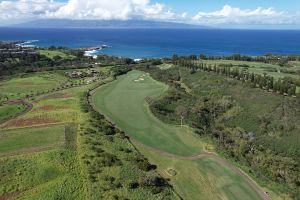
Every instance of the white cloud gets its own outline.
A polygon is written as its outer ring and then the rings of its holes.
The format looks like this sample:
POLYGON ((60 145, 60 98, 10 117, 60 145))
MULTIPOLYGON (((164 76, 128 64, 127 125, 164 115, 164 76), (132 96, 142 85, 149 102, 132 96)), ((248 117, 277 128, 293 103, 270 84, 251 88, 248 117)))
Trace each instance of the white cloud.
POLYGON ((135 18, 150 19, 163 19, 168 20, 175 19, 177 15, 170 10, 166 8, 164 4, 155 3, 155 4, 150 3, 150 0, 94 0, 69 0, 68 3, 60 7, 57 11, 53 12, 48 12, 46 17, 57 18, 61 18, 84 19, 103 19, 107 20, 114 19, 119 19, 123 20, 135 18))
POLYGON ((0 18, 1 22, 6 21, 10 22, 43 18, 53 18, 76 19, 99 19, 103 20, 120 19, 122 20, 139 18, 140 19, 169 20, 184 19, 187 14, 177 14, 173 12, 163 4, 157 3, 151 3, 150 0, 68 0, 68 2, 60 2, 57 0, 21 0, 11 1, 5 0, 0 2, 0 18))
POLYGON ((2 1, 0 0, 0 24, 19 22, 43 18, 85 19, 103 19, 107 20, 116 19, 124 20, 131 19, 144 19, 182 22, 212 26, 235 25, 259 25, 266 24, 279 25, 288 24, 286 25, 300 24, 300 11, 293 13, 278 11, 272 8, 263 8, 259 7, 253 10, 236 8, 228 5, 225 5, 221 10, 212 12, 200 12, 191 17, 188 13, 175 13, 170 8, 163 4, 159 3, 154 3, 150 0, 68 0, 67 2, 63 2, 56 0, 13 0, 15 1, 6 0, 2 1))
POLYGON ((272 25, 289 24, 300 24, 300 16, 296 13, 292 14, 287 12, 277 11, 273 8, 266 8, 266 9, 259 7, 253 10, 247 9, 244 10, 239 8, 235 8, 228 5, 225 5, 221 10, 212 12, 200 12, 193 17, 192 18, 193 23, 201 24, 206 25, 255 25, 268 24, 272 25))
POLYGON ((51 12, 56 11, 59 7, 63 5, 62 3, 53 1, 54 0, 27 0, 7 1, 6 0, 0 2, 0 20, 3 21, 26 20, 33 18, 44 16, 47 12, 51 12))

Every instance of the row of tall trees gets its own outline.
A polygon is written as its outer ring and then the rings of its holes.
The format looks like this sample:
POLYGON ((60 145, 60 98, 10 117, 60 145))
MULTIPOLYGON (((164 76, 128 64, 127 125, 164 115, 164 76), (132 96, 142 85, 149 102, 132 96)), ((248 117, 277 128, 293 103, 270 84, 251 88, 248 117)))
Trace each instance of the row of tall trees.
POLYGON ((222 64, 218 65, 214 64, 214 65, 204 63, 200 63, 196 61, 183 59, 178 59, 174 64, 189 68, 192 72, 192 73, 198 70, 202 70, 206 71, 213 72, 234 78, 242 81, 251 83, 251 86, 256 87, 270 91, 276 92, 285 95, 293 96, 296 95, 296 86, 291 79, 281 79, 275 80, 272 76, 251 73, 247 70, 243 68, 235 67, 231 64, 222 64))
MULTIPOLYGON (((214 56, 202 54, 198 55, 200 56, 195 55, 187 56, 183 56, 181 57, 190 58, 195 60, 199 59, 200 60, 226 60, 243 61, 254 62, 273 63, 277 63, 281 65, 283 65, 289 61, 300 61, 300 56, 298 55, 274 55, 270 53, 260 56, 250 56, 238 54, 234 54, 226 56, 214 56)), ((177 57, 178 58, 179 56, 175 54, 174 56, 173 54, 173 59, 177 57)))

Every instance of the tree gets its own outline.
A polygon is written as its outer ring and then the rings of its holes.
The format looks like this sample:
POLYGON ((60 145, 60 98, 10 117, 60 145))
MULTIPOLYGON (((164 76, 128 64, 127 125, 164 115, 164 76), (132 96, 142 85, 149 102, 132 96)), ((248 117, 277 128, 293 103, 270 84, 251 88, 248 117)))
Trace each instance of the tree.
POLYGON ((62 59, 62 57, 58 55, 57 55, 53 57, 53 60, 58 61, 62 59))
POLYGON ((125 64, 129 65, 130 64, 134 63, 134 60, 129 58, 125 58, 124 60, 125 64))
POLYGON ((291 85, 289 89, 288 90, 288 95, 291 96, 296 95, 296 86, 295 85, 291 85))
POLYGON ((251 83, 254 83, 255 77, 253 71, 250 76, 250 79, 251 83))
POLYGON ((274 90, 272 89, 274 89, 274 78, 272 77, 270 77, 268 84, 268 89, 274 90))
POLYGON ((190 59, 193 60, 197 60, 197 56, 195 55, 190 55, 190 59))
POLYGON ((200 57, 198 57, 202 60, 206 60, 207 58, 205 54, 200 54, 200 57))
POLYGON ((180 105, 176 107, 175 111, 178 116, 180 116, 181 120, 181 125, 183 125, 183 121, 186 117, 188 113, 188 108, 187 108, 183 106, 180 105))
POLYGON ((176 65, 178 64, 178 62, 179 58, 177 54, 174 54, 172 57, 172 63, 176 65))

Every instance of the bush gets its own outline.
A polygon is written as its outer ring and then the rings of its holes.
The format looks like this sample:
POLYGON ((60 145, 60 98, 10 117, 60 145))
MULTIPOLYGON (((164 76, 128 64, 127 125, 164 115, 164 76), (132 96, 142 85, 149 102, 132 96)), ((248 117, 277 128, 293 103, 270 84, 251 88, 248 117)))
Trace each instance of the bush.
POLYGON ((141 181, 141 185, 146 187, 153 186, 160 187, 165 186, 167 185, 166 181, 162 178, 157 176, 145 176, 147 177, 143 177, 141 181))
POLYGON ((139 183, 135 181, 132 181, 134 182, 130 182, 128 185, 128 188, 131 189, 135 189, 139 187, 139 183))
POLYGON ((103 166, 108 167, 121 165, 121 161, 114 155, 109 153, 103 153, 101 159, 101 161, 100 161, 103 166))
POLYGON ((141 158, 136 158, 135 160, 135 164, 136 164, 138 168, 144 171, 148 171, 153 170, 157 168, 155 165, 151 165, 148 161, 147 159, 143 158, 139 157, 141 158))

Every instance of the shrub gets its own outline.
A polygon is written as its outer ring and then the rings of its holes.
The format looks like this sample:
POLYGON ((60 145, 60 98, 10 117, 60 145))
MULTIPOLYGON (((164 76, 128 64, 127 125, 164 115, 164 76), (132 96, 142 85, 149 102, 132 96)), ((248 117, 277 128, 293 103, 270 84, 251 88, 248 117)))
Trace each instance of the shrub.
POLYGON ((130 182, 128 185, 128 188, 131 189, 135 189, 139 187, 139 183, 135 181, 132 181, 134 182, 130 182))
POLYGON ((154 186, 159 187, 167 185, 166 181, 162 178, 157 176, 147 176, 143 177, 141 181, 141 185, 146 187, 149 186, 154 186))

